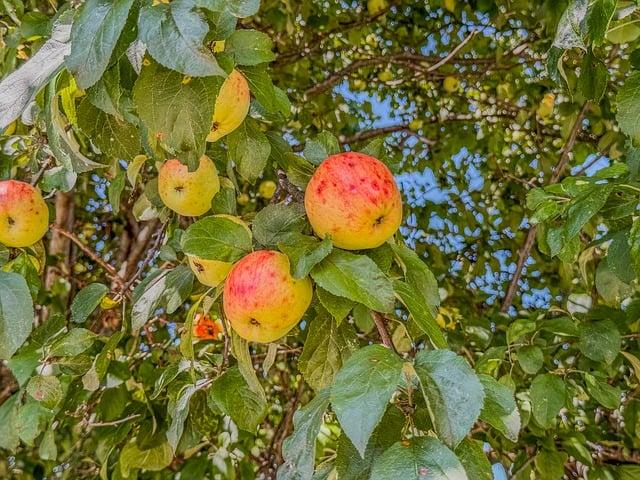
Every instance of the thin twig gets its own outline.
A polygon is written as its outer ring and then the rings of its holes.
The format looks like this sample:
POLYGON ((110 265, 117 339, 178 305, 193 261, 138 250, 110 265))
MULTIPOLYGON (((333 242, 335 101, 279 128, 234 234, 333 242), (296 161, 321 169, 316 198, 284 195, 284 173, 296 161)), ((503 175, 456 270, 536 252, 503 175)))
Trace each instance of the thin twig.
POLYGON ((382 344, 393 351, 397 353, 391 337, 387 329, 386 323, 384 318, 379 312, 372 311, 371 313, 372 317, 381 339, 382 344))
POLYGON ((159 250, 162 245, 167 227, 167 222, 161 226, 161 227, 157 234, 153 244, 151 248, 148 252, 143 262, 130 279, 126 283, 123 288, 123 292, 128 292, 133 284, 147 267, 151 262, 159 250))
MULTIPOLYGON (((506 313, 510 307, 518 287, 524 265, 528 257, 535 242, 537 226, 533 224, 528 232, 523 245, 519 252, 519 255, 515 271, 509 285, 500 309, 501 313, 506 313)), ((557 164, 549 181, 549 185, 557 183, 561 178, 563 172, 570 159, 571 154, 579 134, 584 116, 588 107, 588 102, 584 103, 573 125, 568 139, 557 164)))
POLYGON ((37 184, 40 180, 44 174, 47 168, 49 167, 53 160, 53 157, 50 156, 46 158, 38 172, 37 172, 33 176, 30 183, 33 186, 37 185, 37 184))
POLYGON ((471 40, 479 33, 478 30, 473 30, 459 44, 446 56, 443 59, 427 68, 426 71, 431 73, 447 63, 456 56, 461 49, 471 40))
POLYGON ((231 345, 229 331, 224 313, 225 312, 221 309, 220 315, 220 319, 222 324, 224 333, 223 346, 223 357, 221 369, 224 372, 229 364, 229 356, 231 345))
POLYGON ((89 423, 86 428, 104 427, 115 426, 126 422, 132 420, 141 416, 140 414, 134 414, 127 417, 117 420, 106 422, 101 422, 89 423))

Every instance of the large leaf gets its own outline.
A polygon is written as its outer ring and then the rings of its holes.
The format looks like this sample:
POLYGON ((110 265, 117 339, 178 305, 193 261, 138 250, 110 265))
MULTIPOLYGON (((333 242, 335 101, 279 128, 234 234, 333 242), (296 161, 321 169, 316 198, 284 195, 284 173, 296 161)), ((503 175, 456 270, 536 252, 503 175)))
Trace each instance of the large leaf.
POLYGON ((588 0, 573 0, 569 5, 563 14, 558 25, 558 29, 553 44, 554 47, 562 49, 580 48, 584 48, 584 36, 586 28, 586 19, 588 4, 588 0))
POLYGON ((440 303, 440 299, 437 282, 434 275, 425 263, 415 252, 404 245, 390 244, 394 253, 401 262, 407 283, 415 288, 425 299, 427 304, 432 308, 437 307, 440 303))
POLYGON ((640 141, 640 72, 636 72, 626 77, 623 85, 619 88, 617 96, 617 110, 616 117, 620 128, 624 133, 632 138, 636 142, 640 141))
POLYGON ((484 450, 482 441, 466 438, 456 448, 455 452, 463 466, 470 480, 493 480, 493 475, 491 465, 484 450))
POLYGON ((185 79, 184 75, 163 67, 155 62, 143 67, 133 89, 133 98, 139 117, 159 144, 178 157, 194 165, 204 152, 206 136, 209 132, 213 111, 216 80, 212 78, 193 78, 185 79))
POLYGON ((225 52, 233 55, 236 64, 250 66, 273 61, 276 55, 272 52, 273 44, 269 36, 264 33, 255 30, 243 29, 235 31, 226 41, 225 48, 225 52))
POLYGON ((417 437, 412 439, 395 443, 376 460, 373 466, 370 480, 387 480, 391 479, 416 480, 468 480, 465 470, 455 454, 439 441, 431 437, 417 437))
POLYGON ((246 226, 224 216, 208 216, 194 223, 186 230, 182 238, 182 245, 185 253, 196 256, 203 259, 233 262, 238 260, 251 251, 252 247, 252 240, 251 235, 246 226))
POLYGON ((556 417, 565 404, 566 396, 566 388, 564 382, 557 376, 550 374, 540 374, 533 381, 530 388, 530 397, 533 417, 541 427, 546 428, 553 426, 556 417))
POLYGON ((342 368, 336 375, 331 391, 331 404, 344 432, 350 439, 363 458, 365 450, 370 436, 386 410, 387 405, 401 380, 402 362, 400 358, 388 349, 380 345, 372 345, 357 351, 347 360, 342 368))
POLYGON ((581 352, 590 359, 596 362, 604 362, 608 364, 614 361, 620 350, 621 342, 620 334, 614 323, 608 319, 603 321, 588 323, 581 325, 580 332, 579 347, 581 352))
POLYGON ((305 380, 314 390, 318 391, 330 386, 336 373, 341 367, 344 362, 357 347, 357 336, 352 326, 344 321, 338 326, 336 321, 324 312, 314 319, 310 324, 303 351, 298 360, 298 367, 305 380))
POLYGON ((241 176, 251 183, 255 182, 266 166, 271 150, 271 146, 265 134, 261 131, 257 122, 250 118, 246 118, 244 122, 236 129, 228 135, 227 139, 229 159, 234 162, 241 176))
POLYGON ((291 265, 292 275, 296 278, 302 278, 308 276, 313 267, 331 253, 333 247, 331 242, 328 237, 321 241, 313 237, 292 232, 288 237, 286 242, 282 242, 278 243, 278 248, 289 257, 291 265))
POLYGON ((175 0, 169 3, 160 3, 156 6, 149 3, 141 8, 138 23, 139 37, 145 44, 150 55, 163 66, 193 77, 218 76, 227 76, 218 64, 212 52, 202 44, 209 28, 202 14, 195 10, 195 3, 191 0, 175 0))
POLYGON ((521 423, 520 416, 515 400, 513 392, 506 386, 500 383, 493 378, 487 375, 479 375, 480 380, 484 389, 485 397, 483 408, 480 414, 480 419, 488 423, 502 433, 511 441, 516 442, 518 438, 521 423))
POLYGON ((17 273, 0 271, 0 359, 9 359, 25 341, 32 330, 34 318, 34 310, 33 303, 26 280, 17 273))
POLYGON ((73 11, 69 10, 61 15, 54 24, 50 39, 46 41, 30 59, 15 71, 5 77, 0 84, 0 132, 20 116, 30 102, 34 99, 36 95, 61 69, 65 58, 71 50, 70 40, 71 26, 73 18, 73 11))
POLYGON ((595 0, 590 7, 587 22, 587 26, 592 42, 596 45, 602 44, 610 24, 611 19, 615 10, 617 1, 615 0, 595 0))
POLYGON ((482 386, 476 374, 463 358, 448 350, 437 350, 427 351, 423 350, 416 355, 414 367, 420 381, 422 391, 429 408, 431 419, 440 439, 450 446, 455 447, 468 433, 480 414, 485 397, 482 386))
POLYGON ((296 203, 288 204, 279 203, 269 205, 264 208, 256 215, 252 224, 252 229, 257 242, 266 247, 275 247, 279 242, 290 243, 296 242, 301 237, 300 232, 306 227, 305 210, 301 205, 296 203))
POLYGON ((69 55, 65 60, 66 67, 73 73, 80 88, 85 89, 95 84, 103 74, 109 62, 119 37, 126 23, 129 11, 134 0, 88 0, 83 5, 71 31, 71 50, 69 55))
POLYGON ((130 441, 121 449, 119 460, 120 470, 124 478, 127 478, 132 470, 141 469, 152 471, 159 471, 165 469, 171 462, 173 458, 173 452, 171 446, 165 442, 146 450, 141 450, 135 441, 130 441))
POLYGON ((170 423, 166 433, 167 441, 174 451, 176 451, 184 430, 185 422, 189 413, 189 403, 191 398, 198 389, 193 385, 189 385, 181 392, 177 399, 171 400, 167 406, 167 412, 171 418, 171 423, 170 423))
POLYGON ((232 367, 225 372, 222 376, 217 378, 211 387, 209 398, 218 408, 231 417, 238 427, 249 432, 253 432, 263 419, 266 414, 267 402, 264 393, 258 393, 248 385, 240 370, 236 367, 232 367))
POLYGON ((308 404, 296 411, 293 418, 294 431, 283 443, 283 454, 284 462, 277 471, 277 480, 310 480, 314 472, 316 445, 316 440, 323 422, 324 415, 329 403, 329 390, 327 389, 319 392, 308 404))
POLYGON ((367 256, 354 254, 340 250, 334 250, 322 262, 315 266, 311 272, 311 276, 317 284, 334 295, 343 296, 357 302, 365 305, 373 310, 388 313, 393 311, 394 305, 394 295, 391 282, 373 261, 367 256))
POLYGON ((414 287, 403 281, 398 280, 393 283, 394 289, 399 298, 409 311, 413 319, 422 332, 426 334, 435 347, 440 348, 446 348, 447 344, 446 340, 436 320, 434 313, 434 309, 427 304, 423 296, 414 287))

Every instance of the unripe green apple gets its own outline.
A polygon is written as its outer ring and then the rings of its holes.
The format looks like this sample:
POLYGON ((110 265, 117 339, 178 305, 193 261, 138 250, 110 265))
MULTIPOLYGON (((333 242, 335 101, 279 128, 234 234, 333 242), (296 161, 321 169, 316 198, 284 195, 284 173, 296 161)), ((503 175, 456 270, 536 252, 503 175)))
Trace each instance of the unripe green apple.
POLYGON ((267 199, 271 199, 275 193, 277 186, 275 182, 271 180, 265 180, 261 182, 258 190, 258 194, 263 198, 267 199))
POLYGON ((380 246, 396 232, 402 222, 402 199, 392 173, 382 162, 370 156, 353 152, 332 155, 318 167, 307 186, 305 197, 305 207, 308 218, 316 234, 322 238, 329 236, 336 247, 350 250, 367 249, 380 246))
POLYGON ((49 214, 47 206, 40 192, 30 184, 14 180, 0 181, 0 243, 10 247, 27 247, 39 241, 47 233, 49 221, 49 214))
POLYGON ((235 264, 229 274, 225 283, 223 302, 224 312, 232 327, 241 337, 249 341, 268 343, 283 337, 298 323, 311 303, 312 295, 312 284, 308 277, 298 280, 291 277, 289 260, 286 255, 275 251, 262 250, 249 254, 235 264))
POLYGON ((220 188, 219 178, 215 165, 208 157, 203 155, 200 159, 199 166, 195 171, 189 172, 188 167, 176 159, 167 160, 159 169, 158 184, 158 189, 160 197, 165 205, 172 210, 183 216, 199 216, 207 212, 211 207, 211 201, 220 188))

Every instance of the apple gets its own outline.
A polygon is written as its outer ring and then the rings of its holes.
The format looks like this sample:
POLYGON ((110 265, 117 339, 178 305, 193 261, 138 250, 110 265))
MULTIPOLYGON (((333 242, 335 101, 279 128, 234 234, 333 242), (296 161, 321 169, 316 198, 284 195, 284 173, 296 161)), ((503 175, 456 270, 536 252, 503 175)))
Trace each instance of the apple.
POLYGON ((248 83, 245 77, 239 71, 234 69, 228 76, 223 83, 216 99, 211 129, 206 141, 214 142, 225 136, 233 131, 241 125, 248 113, 250 104, 250 92, 248 83))
POLYGON ((448 93, 452 93, 457 92, 460 86, 460 82, 459 79, 453 76, 446 76, 443 82, 443 86, 444 90, 448 93))
POLYGON ((263 180, 260 184, 258 191, 259 196, 265 199, 271 199, 277 190, 277 186, 275 182, 271 180, 263 180))
POLYGON ((383 12, 388 8, 387 1, 385 0, 367 0, 367 9, 369 14, 373 16, 383 12))
POLYGON ((445 9, 452 13, 455 13, 456 7, 456 0, 444 0, 444 5, 445 9))
POLYGON ((236 263, 231 270, 225 283, 223 298, 223 308, 232 328, 245 340, 263 343, 268 343, 283 337, 298 323, 311 303, 312 295, 312 285, 309 278, 295 279, 291 276, 289 258, 285 255, 277 251, 261 250, 249 254, 236 263))
POLYGON ((538 116, 542 119, 548 118, 552 115, 554 107, 555 99, 555 95, 552 93, 547 93, 543 98, 540 103, 536 111, 538 116))
POLYGON ((220 184, 215 164, 204 154, 200 159, 198 168, 192 172, 188 172, 188 167, 176 159, 167 160, 159 169, 158 184, 159 195, 165 205, 172 210, 183 216, 199 216, 207 212, 211 207, 211 201, 220 188, 220 184))
POLYGON ((330 156, 315 171, 306 189, 305 200, 306 213, 315 233, 322 238, 329 236, 335 246, 349 250, 369 249, 380 246, 396 232, 402 222, 402 199, 392 174, 386 165, 373 157, 361 153, 347 152, 330 156))
POLYGON ((49 222, 49 213, 48 208, 40 192, 33 186, 25 182, 13 180, 0 181, 0 243, 10 247, 28 247, 39 241, 47 233, 49 222))

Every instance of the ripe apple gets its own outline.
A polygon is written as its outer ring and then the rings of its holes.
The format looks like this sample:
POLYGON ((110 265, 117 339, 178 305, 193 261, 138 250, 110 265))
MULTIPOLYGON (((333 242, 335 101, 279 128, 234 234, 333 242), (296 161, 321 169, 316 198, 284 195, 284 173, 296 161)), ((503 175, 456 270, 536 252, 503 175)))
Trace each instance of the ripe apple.
POLYGON ((311 303, 312 295, 312 285, 309 278, 297 280, 291 276, 289 258, 285 255, 277 251, 260 250, 247 255, 234 265, 225 283, 223 298, 224 311, 233 329, 245 340, 263 343, 269 343, 282 337, 298 323, 311 303))
POLYGON ((158 184, 159 194, 164 204, 172 210, 183 216, 198 216, 207 212, 211 207, 211 201, 220 188, 219 178, 215 165, 207 156, 203 155, 200 159, 199 166, 195 171, 189 172, 188 167, 176 159, 167 160, 159 169, 158 184))
MULTIPOLYGON (((204 285, 212 287, 216 287, 224 281, 232 267, 234 263, 225 261, 203 259, 193 255, 187 255, 188 262, 198 281, 204 285)), ((229 219, 243 226, 251 236, 251 231, 248 225, 239 218, 231 215, 223 214, 215 215, 215 216, 229 219)))
POLYGON ((368 249, 380 246, 396 232, 402 221, 402 199, 392 173, 382 162, 368 155, 352 152, 347 152, 331 156, 318 166, 307 187, 305 197, 305 206, 308 218, 316 234, 322 238, 329 236, 335 246, 349 250, 368 249))
POLYGON ((0 243, 10 247, 27 247, 39 241, 47 233, 49 221, 49 212, 46 203, 38 190, 29 183, 13 180, 0 181, 0 243))
POLYGON ((444 90, 448 93, 452 93, 457 92, 460 86, 460 82, 459 79, 453 76, 446 76, 443 82, 443 86, 444 90))
POLYGON ((228 76, 223 83, 216 99, 211 129, 206 141, 214 142, 226 135, 230 133, 241 125, 249 111, 250 101, 250 92, 248 83, 245 77, 239 71, 234 69, 228 76))

